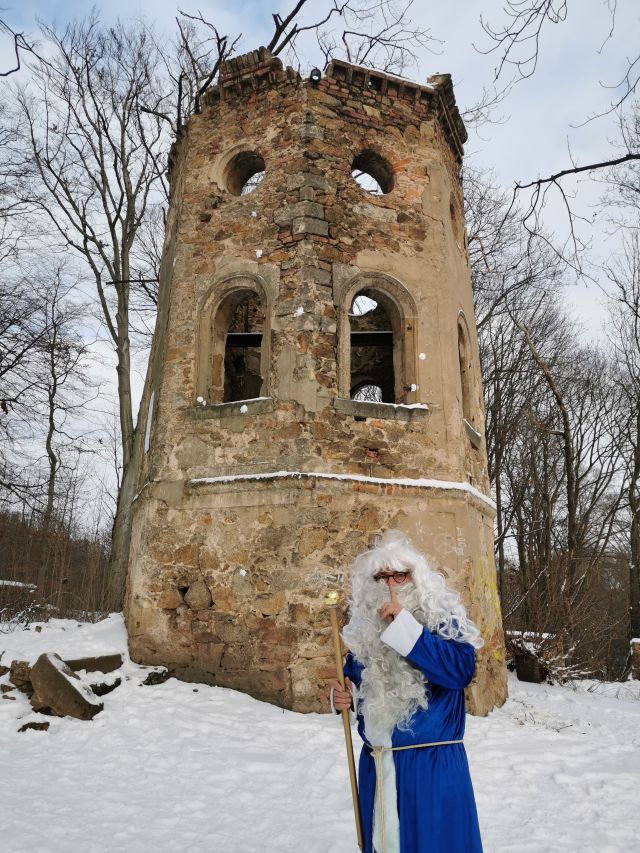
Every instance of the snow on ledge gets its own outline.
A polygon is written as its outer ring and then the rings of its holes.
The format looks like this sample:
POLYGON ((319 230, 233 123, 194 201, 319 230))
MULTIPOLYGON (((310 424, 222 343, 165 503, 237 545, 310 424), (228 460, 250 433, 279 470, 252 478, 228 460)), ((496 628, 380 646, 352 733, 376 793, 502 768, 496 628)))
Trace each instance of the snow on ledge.
POLYGON ((495 510, 496 506, 492 499, 470 484, 465 482, 418 478, 386 478, 352 474, 339 474, 320 472, 306 472, 281 470, 276 472, 261 472, 211 477, 195 478, 188 481, 193 485, 201 485, 239 481, 250 481, 263 479, 308 478, 342 480, 352 482, 359 482, 371 484, 407 486, 426 489, 437 489, 465 491, 495 510))
POLYGON ((16 581, 8 580, 0 580, 0 587, 5 587, 24 588, 30 590, 36 590, 37 586, 36 584, 20 582, 16 581))
POLYGON ((403 403, 392 403, 373 401, 356 401, 359 402, 372 402, 376 405, 383 406, 387 406, 391 408, 398 409, 417 409, 428 410, 429 408, 427 404, 423 403, 413 403, 409 404, 403 403))

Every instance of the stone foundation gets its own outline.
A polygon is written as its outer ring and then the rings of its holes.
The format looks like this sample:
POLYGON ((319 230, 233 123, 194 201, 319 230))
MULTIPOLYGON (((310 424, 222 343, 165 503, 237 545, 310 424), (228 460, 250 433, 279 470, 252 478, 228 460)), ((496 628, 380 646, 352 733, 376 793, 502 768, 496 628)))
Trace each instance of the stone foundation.
POLYGON ((328 589, 340 589, 345 607, 349 564, 357 554, 372 544, 375 534, 392 527, 402 527, 461 594, 482 631, 486 645, 478 654, 476 677, 468 692, 470 710, 485 714, 503 692, 503 655, 499 612, 472 606, 474 600, 495 600, 495 583, 491 549, 491 509, 473 494, 451 495, 447 490, 345 480, 326 479, 302 475, 272 479, 190 483, 166 501, 147 491, 135 551, 149 556, 138 560, 130 578, 129 615, 130 650, 135 660, 168 665, 181 678, 232 687, 283 706, 303 711, 323 709, 326 704, 326 682, 335 676, 328 614, 323 599, 328 589), (461 530, 473 530, 470 538, 460 535, 461 530))

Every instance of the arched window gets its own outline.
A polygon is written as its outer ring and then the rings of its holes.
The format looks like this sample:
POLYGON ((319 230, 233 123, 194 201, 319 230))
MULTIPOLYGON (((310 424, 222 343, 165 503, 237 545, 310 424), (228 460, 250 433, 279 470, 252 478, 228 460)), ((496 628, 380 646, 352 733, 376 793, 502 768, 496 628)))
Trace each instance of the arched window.
POLYGON ((402 284, 385 273, 368 272, 359 274, 357 278, 345 283, 337 294, 341 305, 339 339, 339 396, 361 401, 392 403, 417 403, 415 332, 417 327, 417 313, 414 301, 402 284))
POLYGON ((366 289, 355 294, 349 313, 350 329, 350 395, 351 399, 392 403, 396 402, 394 359, 394 339, 393 324, 389 313, 396 314, 395 306, 390 305, 390 300, 374 290, 366 289))
POLYGON ((240 276, 236 279, 223 283, 210 297, 204 306, 200 324, 200 337, 197 394, 199 403, 211 405, 249 399, 267 395, 269 352, 268 342, 270 337, 268 306, 259 286, 249 277, 240 276))
POLYGON ((463 315, 459 315, 457 326, 458 338, 458 352, 459 368, 461 384, 461 398, 463 418, 471 425, 473 424, 473 415, 471 402, 472 398, 472 363, 468 329, 463 315))
POLYGON ((364 191, 372 195, 381 195, 389 193, 393 189, 394 183, 393 170, 389 162, 376 152, 369 148, 357 154, 352 163, 352 177, 364 191))
POLYGON ((262 384, 261 365, 261 351, 264 321, 264 310, 256 293, 237 290, 224 301, 231 303, 229 312, 223 302, 219 310, 222 328, 216 327, 216 334, 224 335, 226 326, 224 357, 224 389, 223 402, 231 402, 260 396, 262 384))

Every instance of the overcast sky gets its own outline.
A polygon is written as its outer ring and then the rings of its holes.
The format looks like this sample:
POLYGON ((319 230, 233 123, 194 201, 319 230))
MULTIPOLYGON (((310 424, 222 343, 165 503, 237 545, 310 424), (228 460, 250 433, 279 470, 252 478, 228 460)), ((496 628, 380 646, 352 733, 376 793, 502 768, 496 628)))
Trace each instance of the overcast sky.
MULTIPOLYGON (((614 32, 607 40, 612 24, 610 9, 613 0, 570 0, 567 21, 544 31, 539 64, 534 76, 515 85, 497 112, 503 122, 483 127, 479 135, 472 132, 466 149, 469 160, 492 167, 505 187, 511 187, 515 180, 531 179, 569 166, 568 150, 581 165, 611 155, 610 141, 616 138, 616 118, 612 116, 582 124, 590 115, 606 110, 614 93, 606 87, 618 83, 624 74, 624 56, 634 56, 640 42, 640 3, 636 0, 618 0, 614 32)), ((505 21, 501 0, 438 2, 415 1, 413 15, 416 22, 429 28, 434 40, 433 52, 421 51, 419 67, 406 73, 421 82, 434 73, 452 73, 459 107, 463 110, 478 100, 484 87, 492 87, 497 54, 485 55, 475 50, 491 46, 480 25, 479 14, 496 27, 505 21)), ((287 12, 294 3, 277 4, 263 0, 205 0, 191 6, 188 1, 179 7, 194 14, 198 9, 224 33, 242 33, 240 51, 249 50, 267 42, 272 29, 271 12, 287 12)), ((59 25, 88 12, 88 4, 79 0, 29 0, 5 6, 4 17, 14 29, 35 33, 38 18, 59 25)), ((95 5, 104 21, 141 15, 165 32, 173 31, 177 5, 169 0, 113 0, 95 5)), ((597 286, 578 286, 567 294, 578 316, 586 322, 589 334, 595 337, 603 314, 597 286)), ((577 187, 568 182, 567 189, 578 188, 580 214, 591 218, 596 214, 601 189, 585 179, 577 187)), ((608 238, 604 224, 592 231, 595 258, 603 259, 618 250, 618 237, 608 238)), ((560 236, 567 224, 558 205, 547 211, 547 225, 560 236)), ((319 61, 317 56, 301 56, 310 66, 319 61)), ((2 43, 8 60, 8 41, 2 43)))

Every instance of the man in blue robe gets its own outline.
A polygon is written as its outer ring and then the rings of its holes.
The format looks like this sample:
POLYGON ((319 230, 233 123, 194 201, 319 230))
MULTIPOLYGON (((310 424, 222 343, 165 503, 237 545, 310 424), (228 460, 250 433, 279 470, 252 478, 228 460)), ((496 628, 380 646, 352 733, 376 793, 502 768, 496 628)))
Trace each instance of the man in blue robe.
POLYGON ((464 689, 471 681, 475 667, 474 650, 484 644, 476 627, 468 618, 458 595, 446 586, 443 576, 431 570, 423 556, 417 552, 403 534, 393 530, 384 535, 377 547, 359 556, 352 567, 352 594, 349 621, 342 634, 350 651, 345 662, 346 691, 335 681, 332 691, 333 707, 339 711, 355 702, 359 732, 364 742, 359 765, 359 795, 366 853, 482 853, 478 818, 463 740, 465 721, 464 689))

